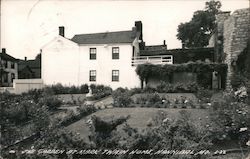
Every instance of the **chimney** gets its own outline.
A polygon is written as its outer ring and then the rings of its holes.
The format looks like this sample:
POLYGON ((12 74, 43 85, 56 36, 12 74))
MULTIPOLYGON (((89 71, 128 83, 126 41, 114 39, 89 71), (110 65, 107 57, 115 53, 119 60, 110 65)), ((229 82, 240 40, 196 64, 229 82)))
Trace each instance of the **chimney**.
POLYGON ((140 21, 135 21, 135 24, 136 30, 139 35, 139 40, 142 40, 143 42, 143 38, 142 29, 143 31, 142 26, 142 22, 140 21))
POLYGON ((60 26, 59 29, 59 35, 63 37, 64 37, 64 26, 60 26))
POLYGON ((2 53, 5 54, 6 53, 6 49, 4 48, 2 48, 2 53))
POLYGON ((163 40, 163 45, 166 46, 166 40, 163 40))
POLYGON ((226 11, 228 12, 221 12, 217 13, 216 18, 216 22, 217 28, 218 36, 222 36, 223 35, 224 21, 228 19, 230 16, 230 11, 226 11))
POLYGON ((163 45, 164 49, 167 49, 166 40, 163 40, 163 45))
POLYGON ((25 56, 24 60, 25 58, 25 61, 27 61, 27 57, 25 56))

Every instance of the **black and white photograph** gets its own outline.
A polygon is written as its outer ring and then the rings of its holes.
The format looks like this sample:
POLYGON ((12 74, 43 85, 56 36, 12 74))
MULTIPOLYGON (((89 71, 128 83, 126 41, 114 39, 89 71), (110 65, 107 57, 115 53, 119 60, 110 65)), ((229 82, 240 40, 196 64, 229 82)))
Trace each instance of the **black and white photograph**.
POLYGON ((83 0, 0 0, 0 159, 250 159, 250 0, 83 0))

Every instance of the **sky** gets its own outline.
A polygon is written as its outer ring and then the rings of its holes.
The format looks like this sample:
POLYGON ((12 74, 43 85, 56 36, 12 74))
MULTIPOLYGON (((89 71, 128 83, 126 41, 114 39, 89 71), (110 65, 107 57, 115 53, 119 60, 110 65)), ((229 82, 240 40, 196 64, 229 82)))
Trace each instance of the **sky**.
MULTIPOLYGON (((56 0, 1 0, 1 27, 0 31, 1 35, 0 48, 6 48, 8 54, 16 58, 24 59, 25 55, 29 59, 33 59, 39 52, 41 47, 58 35, 58 26, 65 26, 65 34, 66 38, 72 38, 75 34, 94 33, 110 31, 116 31, 131 30, 135 21, 142 21, 143 27, 143 38, 147 45, 161 45, 165 39, 168 49, 179 48, 181 47, 181 43, 176 37, 178 24, 191 21, 192 16, 195 11, 204 9, 206 0, 173 0, 157 1, 143 0, 137 1, 129 0, 125 1, 111 0, 56 0)), ((235 11, 236 9, 247 8, 249 7, 249 0, 221 0, 222 4, 221 11, 235 11)))

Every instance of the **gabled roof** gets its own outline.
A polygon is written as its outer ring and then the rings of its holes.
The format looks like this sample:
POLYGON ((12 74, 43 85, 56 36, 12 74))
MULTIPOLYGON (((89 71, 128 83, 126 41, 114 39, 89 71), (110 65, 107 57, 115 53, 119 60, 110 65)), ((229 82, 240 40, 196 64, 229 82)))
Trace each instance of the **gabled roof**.
POLYGON ((103 33, 85 34, 79 34, 74 36, 71 40, 75 42, 75 43, 82 44, 102 44, 119 43, 132 43, 135 38, 135 32, 131 31, 120 31, 116 32, 107 32, 103 33))
POLYGON ((0 55, 1 59, 9 61, 17 61, 17 59, 5 53, 0 53, 0 55))

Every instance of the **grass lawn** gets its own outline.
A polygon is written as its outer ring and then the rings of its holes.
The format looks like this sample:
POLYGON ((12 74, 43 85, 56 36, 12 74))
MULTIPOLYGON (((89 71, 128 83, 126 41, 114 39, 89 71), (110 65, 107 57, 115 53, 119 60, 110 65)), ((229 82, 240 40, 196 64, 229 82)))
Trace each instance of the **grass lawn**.
MULTIPOLYGON (((178 112, 181 110, 187 110, 191 115, 190 117, 194 124, 198 126, 203 125, 209 120, 205 117, 208 116, 208 110, 204 109, 175 109, 155 108, 113 108, 111 109, 107 109, 101 110, 91 115, 95 115, 103 118, 108 118, 112 117, 116 118, 117 117, 130 115, 130 117, 127 122, 131 127, 137 128, 141 130, 147 127, 147 122, 152 118, 158 114, 156 113, 163 111, 167 113, 168 114, 168 118, 175 119, 177 118, 179 114, 178 112)), ((90 115, 66 127, 66 129, 70 131, 78 134, 80 138, 84 139, 84 140, 88 141, 88 135, 90 135, 90 132, 88 127, 85 122, 92 116, 90 115)))

